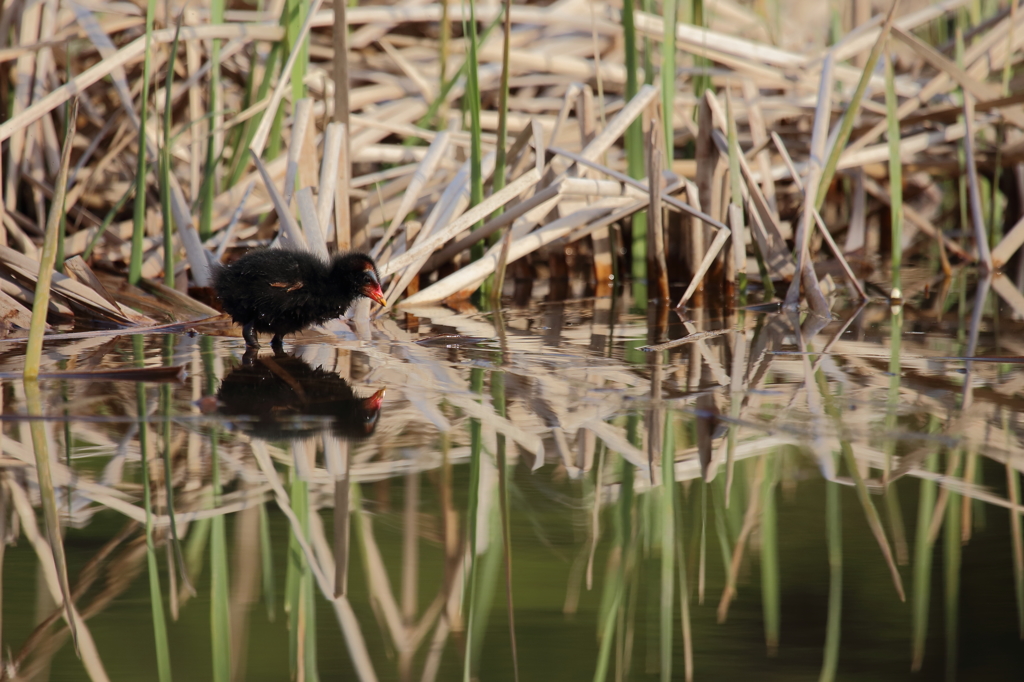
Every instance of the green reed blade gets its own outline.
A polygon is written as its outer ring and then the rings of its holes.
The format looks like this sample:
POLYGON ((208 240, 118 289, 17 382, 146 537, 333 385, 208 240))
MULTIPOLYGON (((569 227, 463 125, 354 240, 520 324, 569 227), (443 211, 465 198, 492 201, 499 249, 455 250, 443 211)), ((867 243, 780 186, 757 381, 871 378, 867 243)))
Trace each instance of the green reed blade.
POLYGON ((621 490, 614 519, 618 565, 606 578, 605 588, 608 599, 603 599, 598 618, 598 634, 600 643, 594 678, 594 682, 603 682, 607 676, 614 639, 617 633, 621 633, 622 628, 617 626, 622 603, 626 598, 626 566, 629 549, 634 537, 632 518, 635 510, 634 483, 634 467, 620 457, 621 467, 621 490))
POLYGON ((826 481, 826 529, 828 542, 829 586, 828 610, 822 667, 819 677, 819 682, 831 682, 835 679, 838 662, 841 633, 843 577, 842 524, 841 513, 841 485, 832 481, 826 481))
MULTIPOLYGON (((900 388, 902 372, 901 367, 901 357, 903 318, 903 311, 901 307, 899 310, 891 314, 890 331, 889 337, 890 343, 890 358, 889 367, 890 381, 887 395, 885 425, 886 432, 891 434, 897 428, 898 414, 900 403, 900 388)), ((886 438, 884 448, 886 456, 886 481, 889 473, 897 442, 895 438, 886 438)), ((894 277, 896 268, 894 263, 894 277)))
MULTIPOLYGON (((482 664, 485 638, 489 630, 490 618, 495 602, 499 579, 504 561, 501 543, 494 541, 501 535, 500 514, 496 505, 491 504, 489 514, 486 519, 490 540, 484 553, 475 557, 479 565, 474 573, 474 595, 467 611, 472 617, 467 619, 467 623, 471 623, 472 631, 467 641, 472 641, 472 647, 468 653, 473 679, 479 679, 482 664)), ((476 523, 474 518, 470 523, 476 523)))
MULTIPOLYGON (((513 677, 515 682, 519 681, 519 669, 512 581, 512 565, 511 532, 508 493, 509 489, 506 436, 500 432, 497 436, 497 454, 496 461, 499 479, 498 484, 499 505, 505 574, 506 593, 511 651, 513 662, 513 677)), ((504 372, 492 372, 491 385, 495 411, 500 417, 507 418, 507 408, 504 372)), ((510 7, 506 5, 506 13, 510 7)))
POLYGON ((118 213, 123 209, 127 202, 134 194, 136 187, 135 185, 129 185, 123 195, 107 213, 97 231, 88 244, 82 255, 83 260, 88 262, 96 246, 104 235, 118 213))
MULTIPOLYGON (((437 98, 430 104, 428 115, 421 119, 418 125, 423 128, 429 126, 436 115, 444 110, 444 105, 448 90, 444 86, 449 83, 454 84, 454 78, 450 82, 447 78, 447 66, 450 53, 451 23, 449 19, 449 0, 441 0, 442 13, 439 31, 440 33, 438 47, 439 73, 438 80, 442 87, 437 98)), ((464 70, 464 62, 459 71, 464 70)))
MULTIPOLYGON (((626 82, 625 97, 628 102, 638 93, 638 75, 636 31, 634 18, 635 0, 623 0, 622 22, 623 26, 626 73, 626 82)), ((632 226, 632 252, 631 271, 634 282, 645 281, 647 264, 647 219, 646 212, 639 212, 633 215, 632 226)), ((643 178, 645 174, 645 162, 644 164, 642 121, 638 118, 628 128, 625 137, 625 146, 627 158, 627 173, 634 178, 643 178)), ((642 302, 646 306, 646 296, 642 302)))
MULTIPOLYGON (((230 589, 228 574, 226 527, 226 517, 222 514, 217 514, 211 520, 210 546, 211 588, 210 614, 213 673, 212 677, 215 682, 230 682, 231 670, 230 603, 229 605, 230 589)), ((221 489, 219 465, 219 440, 216 427, 211 434, 211 472, 214 509, 220 504, 221 489)))
POLYGON ((766 467, 761 494, 762 501, 761 522, 761 573, 762 603, 766 646, 770 656, 776 655, 780 636, 780 608, 781 598, 778 541, 778 525, 776 503, 776 483, 781 462, 781 453, 777 451, 771 455, 766 456, 766 467))
MULTIPOLYGON (((170 521, 172 549, 185 590, 194 595, 195 590, 189 578, 178 533, 174 507, 173 472, 171 456, 172 440, 171 436, 172 424, 172 414, 173 388, 171 384, 161 384, 160 389, 160 409, 164 418, 162 438, 162 445, 164 468, 165 492, 167 496, 167 511, 170 521)), ((164 355, 164 366, 172 366, 174 358, 174 335, 167 335, 165 340, 164 355)))
POLYGON ((168 60, 165 93, 165 103, 164 107, 162 145, 160 149, 159 167, 160 175, 160 193, 163 222, 164 254, 164 284, 173 289, 175 283, 173 237, 173 220, 171 208, 171 146, 173 75, 183 17, 183 11, 178 17, 174 39, 168 60))
MULTIPOLYGON (((725 482, 724 477, 717 477, 710 484, 704 483, 705 489, 710 489, 716 536, 718 540, 724 568, 728 569, 732 562, 733 542, 731 538, 727 524, 727 518, 729 514, 725 506, 725 482)), ((730 505, 730 512, 733 507, 739 508, 740 503, 730 505)))
MULTIPOLYGON (((468 109, 470 116, 471 152, 470 167, 470 209, 483 201, 482 153, 481 140, 482 135, 481 120, 481 96, 479 85, 478 41, 475 14, 475 0, 470 0, 468 4, 470 12, 469 21, 463 24, 467 37, 467 81, 465 94, 463 100, 463 110, 468 109)), ((479 241, 471 248, 471 259, 475 261, 483 256, 485 245, 479 241)), ((481 226, 482 221, 473 227, 473 230, 481 226)))
MULTIPOLYGON (((477 519, 480 500, 480 485, 481 481, 480 460, 482 452, 482 425, 479 419, 470 419, 470 432, 471 450, 469 492, 466 520, 470 549, 470 565, 466 581, 468 587, 466 595, 466 629, 467 635, 465 657, 463 663, 463 682, 470 682, 473 675, 473 653, 475 646, 475 636, 480 633, 476 623, 479 617, 476 611, 476 603, 480 568, 478 565, 480 558, 477 551, 477 519)), ((471 369, 470 388, 473 393, 483 393, 484 371, 481 367, 471 369)))
POLYGON ((273 556, 269 519, 265 503, 260 503, 259 508, 259 528, 262 584, 262 595, 267 611, 267 620, 274 623, 276 601, 273 556))
MULTIPOLYGON (((841 452, 850 476, 854 479, 855 488, 869 527, 889 568, 894 587, 901 601, 905 601, 905 594, 900 574, 895 561, 891 547, 877 511, 872 501, 865 481, 859 470, 850 440, 844 437, 840 441, 841 452)), ((815 375, 825 406, 825 411, 837 426, 841 426, 841 411, 833 394, 829 391, 823 370, 819 369, 815 375)))
POLYGON ((70 156, 73 139, 75 135, 78 104, 77 97, 69 107, 68 124, 62 149, 61 160, 55 184, 54 195, 47 221, 43 247, 40 259, 34 297, 29 333, 25 351, 25 361, 23 375, 26 380, 34 380, 38 378, 40 366, 43 337, 45 332, 50 290, 57 253, 59 223, 63 215, 70 164, 70 156))
POLYGON ((198 577, 202 572, 202 567, 210 532, 210 518, 195 520, 189 527, 188 538, 185 543, 184 552, 187 574, 198 577))
MULTIPOLYGON (((932 556, 933 552, 929 531, 936 495, 936 481, 928 479, 921 479, 919 487, 919 502, 913 562, 912 607, 912 670, 919 670, 923 661, 927 633, 931 586, 932 556)), ((924 464, 925 471, 932 472, 937 471, 938 457, 937 453, 931 453, 924 464)), ((931 422, 938 422, 933 416, 931 422)))
MULTIPOLYGON (((492 184, 492 191, 496 192, 505 187, 505 175, 507 159, 507 140, 509 81, 510 71, 509 67, 510 57, 511 27, 511 0, 505 0, 504 9, 503 36, 502 71, 499 89, 498 122, 496 149, 496 162, 492 184)), ((500 215, 502 209, 498 208, 494 215, 500 215)))
MULTIPOLYGON (((738 135, 735 117, 733 113, 731 92, 726 88, 727 120, 728 118, 727 133, 728 155, 730 182, 731 203, 739 207, 742 215, 744 202, 742 195, 742 182, 739 159, 741 151, 738 141, 738 135)), ((745 269, 741 272, 737 272, 736 291, 741 300, 745 300, 747 283, 745 269)), ((770 277, 763 277, 762 281, 767 282, 766 291, 771 286, 770 277)), ((756 244, 757 240, 751 240, 756 244)), ((735 430, 731 428, 730 433, 735 430)))
POLYGON ((36 471, 47 537, 61 590, 66 619, 73 639, 76 654, 79 654, 78 634, 68 575, 66 558, 61 533, 59 515, 52 476, 45 423, 42 419, 43 411, 39 385, 35 379, 25 378, 24 385, 27 411, 30 417, 36 417, 30 423, 30 428, 36 465, 36 471))
MULTIPOLYGON (((148 463, 148 425, 146 418, 148 411, 148 404, 145 384, 141 382, 137 385, 138 440, 140 447, 141 473, 143 493, 143 504, 145 512, 145 532, 150 595, 157 662, 158 679, 162 682, 168 682, 172 679, 168 638, 157 559, 153 535, 152 496, 148 463)), ((133 343, 134 361, 135 367, 145 367, 144 337, 136 333, 132 337, 133 343)))
POLYGON ((670 170, 673 157, 674 141, 673 114, 675 110, 676 60, 676 33, 678 18, 678 8, 676 0, 664 0, 663 9, 664 32, 662 46, 661 83, 662 93, 662 113, 665 130, 665 143, 668 154, 666 158, 666 163, 670 170))
POLYGON ((897 111, 898 105, 895 90, 892 59, 886 56, 885 61, 886 101, 888 127, 889 167, 889 184, 891 217, 891 239, 892 297, 896 299, 902 299, 901 286, 902 234, 903 211, 902 204, 902 165, 900 151, 900 129, 897 111))
MULTIPOLYGON (((693 80, 693 97, 698 101, 703 97, 705 91, 713 89, 710 72, 712 62, 706 55, 706 51, 702 50, 700 54, 695 54, 693 58, 694 67, 702 70, 693 80)), ((708 28, 709 13, 703 0, 692 0, 690 15, 690 21, 695 27, 708 28)), ((695 116, 698 108, 694 108, 695 116)))
POLYGON ((143 81, 140 102, 138 152, 136 174, 136 185, 131 253, 129 267, 129 283, 136 285, 141 278, 144 246, 146 203, 146 179, 148 172, 148 153, 146 140, 147 120, 151 71, 151 43, 156 7, 156 0, 148 0, 146 14, 145 50, 143 64, 143 81))
MULTIPOLYGON (((661 520, 662 533, 661 538, 660 638, 661 652, 661 678, 663 682, 669 682, 672 678, 674 595, 675 568, 674 563, 676 542, 675 513, 675 494, 676 490, 674 466, 675 460, 675 445, 671 414, 666 411, 664 422, 664 432, 662 453, 661 520)), ((658 424, 652 423, 653 428, 657 428, 658 424)))
MULTIPOLYGON (((459 69, 454 73, 450 79, 445 80, 444 75, 446 60, 442 61, 441 87, 437 96, 431 104, 427 111, 416 124, 420 127, 429 128, 433 126, 434 120, 445 103, 450 92, 462 76, 466 75, 468 80, 467 66, 469 62, 468 56, 460 65, 459 69)), ((502 19, 502 13, 498 13, 492 21, 488 24, 480 34, 477 45, 485 43, 490 32, 502 19)), ((446 54, 447 43, 443 43, 441 47, 442 57, 446 54)), ((447 9, 447 3, 444 3, 445 13, 447 9)), ((442 31, 442 38, 446 33, 442 31)))
MULTIPOLYGON (((1021 639, 1024 639, 1024 529, 1022 529, 1022 513, 1011 509, 1010 516, 1010 523, 1014 576, 1014 583, 1018 615, 1018 626, 1021 639)), ((1007 484, 1009 500, 1016 506, 1021 505, 1021 488, 1019 472, 1015 469, 1011 463, 1007 463, 1006 469, 1007 475, 1007 484)))
POLYGON ((599 621, 600 631, 600 642, 596 667, 594 677, 594 682, 604 682, 607 676, 614 636, 617 629, 616 624, 619 608, 625 588, 623 584, 623 576, 621 571, 615 571, 614 575, 609 577, 608 582, 611 589, 612 598, 606 610, 599 621))
MULTIPOLYGON (((285 29, 285 54, 290 54, 294 49, 304 21, 309 12, 310 6, 310 0, 285 0, 285 7, 282 19, 285 29)), ((292 89, 292 101, 296 102, 306 96, 305 76, 308 69, 309 55, 308 36, 303 42, 300 48, 300 52, 293 66, 290 82, 292 89)), ((293 145, 301 141, 292 141, 293 145)))
MULTIPOLYGON (((247 162, 250 158, 248 150, 251 145, 260 122, 266 113, 262 111, 243 123, 239 138, 244 141, 233 155, 231 165, 231 169, 227 181, 227 187, 233 187, 241 178, 247 167, 247 162)), ((256 96, 254 101, 262 101, 267 98, 273 79, 273 75, 282 50, 281 42, 277 42, 272 45, 263 70, 263 77, 257 88, 256 96)), ((256 74, 253 70, 253 79, 256 74)))
MULTIPOLYGON (((210 121, 208 125, 205 166, 201 188, 201 205, 199 227, 199 236, 204 242, 212 234, 213 206, 217 189, 216 172, 219 155, 216 145, 217 131, 216 121, 210 121)), ((211 44, 210 60, 211 64, 208 99, 209 112, 219 111, 223 106, 220 96, 221 87, 220 82, 221 75, 220 52, 221 45, 219 39, 212 39, 211 44)), ((210 9, 210 24, 223 24, 225 7, 224 0, 211 0, 210 9)))
MULTIPOLYGON (((306 681, 319 679, 316 668, 315 614, 312 610, 312 574, 293 529, 289 534, 288 564, 286 578, 285 608, 288 615, 291 670, 293 678, 306 681)), ((294 513, 298 519, 301 532, 308 537, 310 506, 308 483, 294 477, 290 486, 289 495, 294 513)))
POLYGON ((684 652, 684 674, 686 682, 692 682, 693 676, 692 628, 690 610, 690 589, 687 572, 685 546, 683 514, 683 505, 678 498, 678 488, 676 492, 675 517, 676 540, 675 545, 677 571, 679 584, 679 594, 681 614, 681 624, 684 652))
MULTIPOLYGON (((962 550, 960 504, 961 496, 957 493, 950 492, 946 510, 946 516, 944 534, 944 588, 945 606, 944 610, 945 624, 946 680, 951 682, 957 679, 958 643, 958 627, 962 550)), ((960 470, 958 466, 951 475, 954 479, 960 476, 960 470)))
POLYGON ((820 211, 823 205, 826 194, 836 170, 839 158, 849 139, 860 104, 872 76, 883 47, 887 42, 900 0, 894 0, 880 33, 869 55, 856 89, 842 117, 839 131, 823 169, 814 206, 820 211))
POLYGON ((62 209, 60 216, 58 229, 57 246, 54 268, 56 271, 62 274, 64 273, 65 247, 66 235, 66 211, 62 209))

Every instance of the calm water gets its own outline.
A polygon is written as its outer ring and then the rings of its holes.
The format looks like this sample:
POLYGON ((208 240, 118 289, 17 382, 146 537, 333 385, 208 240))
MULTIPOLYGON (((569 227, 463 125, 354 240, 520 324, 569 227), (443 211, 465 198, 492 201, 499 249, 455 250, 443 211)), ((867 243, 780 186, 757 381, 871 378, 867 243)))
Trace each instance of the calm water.
MULTIPOLYGON (((849 680, 1020 679, 1024 673, 1024 573, 1020 506, 1024 326, 998 294, 955 282, 950 291, 933 290, 898 312, 877 303, 821 321, 757 309, 734 312, 635 310, 624 299, 591 299, 494 314, 433 309, 307 335, 275 359, 268 347, 246 365, 241 339, 201 335, 97 336, 47 342, 45 370, 104 371, 136 367, 183 366, 184 381, 141 382, 109 377, 41 380, 41 405, 33 406, 20 380, 3 380, 2 499, 2 652, 7 679, 157 680, 161 666, 179 680, 452 680, 469 674, 493 681, 543 679, 849 680), (59 509, 82 660, 68 635, 40 500, 50 498, 59 509), (55 488, 41 493, 29 414, 39 407, 55 488), (639 348, 699 333, 687 343, 652 353, 639 348)), ((0 372, 20 372, 22 344, 0 341, 0 372)))

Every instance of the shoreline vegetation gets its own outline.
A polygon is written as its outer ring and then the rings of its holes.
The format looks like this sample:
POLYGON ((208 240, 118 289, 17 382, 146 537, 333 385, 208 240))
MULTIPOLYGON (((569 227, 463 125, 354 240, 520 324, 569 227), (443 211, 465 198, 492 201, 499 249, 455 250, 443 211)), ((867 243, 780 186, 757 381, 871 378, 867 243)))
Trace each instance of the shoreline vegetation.
MULTIPOLYGON (((290 0, 259 11, 221 5, 71 8, 16 3, 6 17, 11 46, 2 48, 6 118, 0 125, 4 197, 0 233, 1 314, 12 325, 28 328, 39 270, 27 261, 38 261, 54 203, 62 140, 71 134, 70 168, 57 224, 53 321, 125 325, 182 321, 210 313, 210 265, 259 244, 290 245, 320 253, 358 249, 379 261, 389 303, 403 309, 471 298, 485 308, 513 279, 580 275, 587 295, 607 295, 615 282, 634 281, 634 298, 678 306, 745 303, 748 294, 828 316, 834 292, 865 299, 864 277, 890 283, 882 294, 903 301, 966 265, 1020 280, 1024 272, 1014 255, 1024 240, 1021 206, 1024 109, 1016 71, 1022 40, 1017 2, 893 3, 873 17, 860 1, 833 7, 829 45, 797 50, 775 45, 794 24, 777 3, 666 2, 662 8, 563 0, 549 5, 431 4, 354 6, 340 18, 324 3, 290 0), (902 284, 902 262, 924 263, 935 275, 902 284), (67 124, 73 98, 80 101, 74 129, 67 124), (129 291, 129 302, 116 301, 110 288, 129 291)), ((814 34, 789 38, 813 45, 814 34)))

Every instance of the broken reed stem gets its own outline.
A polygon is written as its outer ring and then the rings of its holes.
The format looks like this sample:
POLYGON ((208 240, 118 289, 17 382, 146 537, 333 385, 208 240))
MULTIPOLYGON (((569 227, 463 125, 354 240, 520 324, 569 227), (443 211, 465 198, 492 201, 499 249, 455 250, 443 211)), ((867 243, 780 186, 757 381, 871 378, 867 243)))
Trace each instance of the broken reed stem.
POLYGON ((675 39, 678 13, 677 0, 664 0, 663 7, 663 13, 664 35, 662 45, 661 83, 665 149, 667 150, 666 164, 670 169, 673 157, 674 144, 673 113, 675 109, 676 45, 675 39))
MULTIPOLYGON (((340 122, 338 135, 340 136, 338 170, 338 178, 335 188, 334 204, 335 208, 335 229, 336 247, 338 252, 344 252, 352 249, 351 208, 348 191, 351 175, 351 163, 349 125, 340 122)), ((326 187, 321 186, 321 191, 326 192, 330 190, 326 187)))
POLYGON ((647 137, 648 143, 648 179, 650 203, 647 228, 648 236, 650 261, 647 265, 651 279, 657 288, 656 298, 660 303, 667 304, 669 300, 669 282, 666 262, 665 241, 661 196, 662 174, 662 156, 660 140, 661 134, 658 117, 653 116, 647 137))
POLYGON ((963 94, 964 102, 964 121, 966 128, 966 133, 963 139, 971 213, 971 217, 974 229, 979 265, 986 272, 992 272, 992 258, 988 243, 987 235, 983 216, 982 201, 977 170, 974 142, 975 138, 974 117, 974 96, 965 90, 963 94))
POLYGON ((746 258, 743 229, 743 218, 742 177, 740 168, 738 136, 730 89, 725 89, 728 132, 727 140, 731 198, 726 217, 733 232, 731 243, 732 260, 727 265, 727 270, 730 274, 729 281, 735 285, 738 296, 744 297, 747 283, 746 272, 746 258))
MULTIPOLYGON (((334 2, 333 48, 333 76, 335 89, 334 108, 332 120, 337 123, 349 124, 349 94, 348 45, 347 2, 334 2)), ((327 188, 321 187, 321 192, 327 192, 327 188)), ((326 227, 326 223, 322 222, 322 227, 326 227)))

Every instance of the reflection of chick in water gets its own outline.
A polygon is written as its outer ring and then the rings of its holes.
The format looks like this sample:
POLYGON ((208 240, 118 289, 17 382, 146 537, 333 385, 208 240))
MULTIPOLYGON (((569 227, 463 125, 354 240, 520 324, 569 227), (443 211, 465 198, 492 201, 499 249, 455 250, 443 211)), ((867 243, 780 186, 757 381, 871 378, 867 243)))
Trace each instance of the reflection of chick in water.
POLYGON ((338 437, 359 438, 369 436, 374 431, 384 395, 384 389, 367 398, 357 397, 347 382, 335 373, 312 367, 302 359, 292 356, 282 356, 257 358, 251 365, 236 368, 224 378, 217 396, 220 404, 219 411, 222 415, 251 417, 252 421, 240 422, 239 428, 252 436, 269 440, 293 439, 312 436, 326 428, 320 419, 318 424, 304 417, 330 417, 332 430, 338 437))

